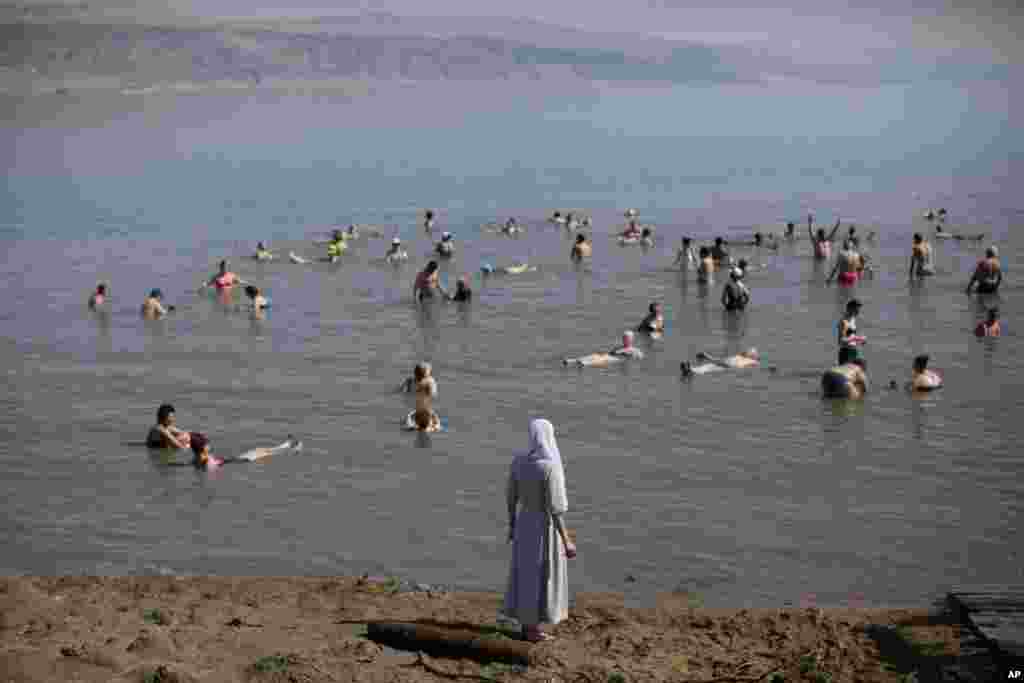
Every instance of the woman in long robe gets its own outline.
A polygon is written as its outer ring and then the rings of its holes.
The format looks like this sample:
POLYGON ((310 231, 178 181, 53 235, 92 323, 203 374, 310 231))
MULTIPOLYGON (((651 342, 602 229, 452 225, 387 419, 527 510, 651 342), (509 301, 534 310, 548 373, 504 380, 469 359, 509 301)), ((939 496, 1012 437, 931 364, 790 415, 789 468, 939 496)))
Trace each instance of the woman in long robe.
POLYGON ((550 638, 541 629, 541 624, 556 624, 568 617, 567 558, 575 558, 576 550, 562 519, 568 507, 563 466, 551 423, 542 419, 534 419, 529 426, 529 450, 515 457, 510 468, 507 489, 509 521, 509 539, 513 544, 512 560, 503 611, 505 615, 517 619, 523 627, 523 638, 534 642, 550 638))

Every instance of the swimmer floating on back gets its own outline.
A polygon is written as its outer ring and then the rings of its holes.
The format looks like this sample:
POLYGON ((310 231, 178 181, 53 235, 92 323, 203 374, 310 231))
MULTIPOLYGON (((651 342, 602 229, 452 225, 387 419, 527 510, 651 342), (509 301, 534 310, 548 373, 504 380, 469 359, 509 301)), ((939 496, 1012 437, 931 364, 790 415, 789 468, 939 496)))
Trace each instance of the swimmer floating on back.
POLYGON ((301 450, 303 445, 290 435, 285 443, 275 447, 253 449, 237 457, 220 458, 210 454, 209 438, 204 434, 197 432, 190 434, 191 440, 190 446, 193 453, 192 465, 198 469, 212 470, 225 464, 241 462, 253 462, 274 455, 301 450))
POLYGON ((756 348, 752 348, 739 354, 723 359, 718 359, 705 352, 699 352, 696 356, 697 366, 684 360, 680 365, 682 377, 689 377, 695 375, 700 375, 727 369, 744 369, 760 367, 760 357, 756 348))
POLYGON ((568 358, 563 360, 563 365, 592 366, 605 366, 612 363, 628 359, 643 359, 643 352, 634 346, 634 332, 630 330, 623 333, 623 345, 608 352, 600 352, 577 358, 568 358))
POLYGON ((649 305, 649 311, 647 315, 637 327, 637 332, 652 335, 659 334, 664 332, 664 319, 662 306, 659 302, 654 302, 649 305))

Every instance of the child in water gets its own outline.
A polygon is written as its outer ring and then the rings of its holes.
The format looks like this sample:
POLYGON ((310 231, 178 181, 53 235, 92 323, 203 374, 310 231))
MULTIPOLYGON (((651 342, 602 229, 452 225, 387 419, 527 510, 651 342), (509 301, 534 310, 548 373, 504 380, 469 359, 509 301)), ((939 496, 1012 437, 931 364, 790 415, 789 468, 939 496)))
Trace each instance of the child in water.
POLYGON ((105 283, 99 283, 96 288, 95 292, 90 297, 88 301, 88 307, 94 310, 104 304, 107 290, 107 287, 105 283))

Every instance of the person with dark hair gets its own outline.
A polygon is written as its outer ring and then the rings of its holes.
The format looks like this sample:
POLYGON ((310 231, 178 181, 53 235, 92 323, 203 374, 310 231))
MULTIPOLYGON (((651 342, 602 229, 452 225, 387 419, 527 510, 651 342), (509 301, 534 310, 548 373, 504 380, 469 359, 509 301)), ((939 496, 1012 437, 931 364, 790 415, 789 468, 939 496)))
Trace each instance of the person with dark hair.
POLYGON ((664 332, 664 320, 662 306, 659 302, 654 302, 649 305, 649 312, 638 326, 636 331, 645 334, 659 334, 664 332))
POLYGON ((141 315, 147 319, 159 319, 169 312, 174 310, 174 306, 170 306, 164 307, 162 303, 163 295, 161 290, 157 288, 152 290, 144 301, 141 308, 141 315))
POLYGON ((840 219, 838 218, 830 234, 826 235, 824 228, 818 228, 816 236, 813 230, 813 215, 808 213, 808 232, 813 248, 813 252, 815 260, 828 260, 831 256, 831 244, 840 226, 840 219))
POLYGON ((250 284, 245 287, 245 294, 251 301, 251 305, 254 311, 260 311, 269 307, 269 303, 266 298, 262 295, 261 290, 257 287, 250 284))
POLYGON ((716 266, 719 267, 731 264, 731 258, 725 247, 725 240, 721 237, 716 237, 713 246, 710 251, 710 255, 716 266))
POLYGON ((421 302, 434 296, 435 290, 441 291, 438 270, 439 266, 437 261, 431 260, 424 269, 416 277, 413 288, 413 294, 414 298, 417 302, 421 302))
POLYGON ((749 302, 751 297, 750 291, 742 281, 743 271, 737 267, 730 268, 730 281, 725 284, 722 293, 721 301, 726 311, 741 311, 745 309, 749 302))
POLYGON ((843 242, 842 248, 837 256, 835 264, 826 282, 830 282, 838 274, 837 282, 843 286, 852 286, 857 283, 864 268, 864 262, 852 241, 848 239, 843 242))
POLYGON ((866 372, 866 361, 862 358, 858 357, 853 349, 843 347, 839 354, 839 364, 825 372, 822 377, 821 384, 824 397, 829 398, 862 399, 869 387, 866 372))
POLYGON ((931 246, 923 237, 920 232, 913 235, 913 243, 908 276, 911 278, 929 276, 935 274, 935 269, 932 260, 932 250, 931 246))
POLYGON ((859 347, 866 342, 866 338, 857 333, 857 316, 862 308, 861 302, 857 299, 852 299, 847 303, 845 313, 838 323, 838 341, 841 356, 843 349, 849 349, 853 351, 855 356, 859 356, 859 347))
POLYGON ((714 260, 711 255, 710 249, 706 246, 701 246, 699 250, 699 262, 697 270, 697 283, 710 283, 713 278, 713 273, 716 269, 716 265, 714 260))
POLYGON ((434 212, 429 209, 425 211, 423 224, 424 224, 425 231, 429 234, 431 233, 434 225, 434 212))
POLYGON ((570 254, 570 258, 575 261, 581 261, 583 258, 592 256, 592 250, 591 246, 588 242, 586 236, 582 233, 578 233, 576 236, 575 241, 570 254))
POLYGON ((987 319, 978 323, 975 329, 975 335, 978 337, 997 337, 1001 336, 1001 326, 999 309, 994 307, 989 309, 987 315, 987 319))
POLYGON ((218 273, 210 278, 207 282, 203 283, 202 287, 214 286, 218 290, 222 290, 229 289, 235 285, 244 284, 238 275, 229 270, 227 260, 222 260, 219 264, 218 273))
POLYGON ((795 223, 791 221, 787 222, 784 234, 784 238, 788 240, 796 240, 795 223))
POLYGON ((105 302, 107 290, 107 285, 101 282, 97 286, 95 291, 90 297, 88 301, 88 307, 93 310, 94 310, 103 305, 105 302))
POLYGON ((471 301, 473 293, 469 285, 469 275, 464 275, 456 281, 456 287, 454 293, 447 295, 449 300, 457 302, 466 302, 471 301))
POLYGON ((971 293, 972 287, 976 284, 978 294, 993 294, 997 292, 1002 280, 1002 273, 997 248, 993 245, 988 248, 984 259, 979 261, 966 288, 967 294, 971 293))
POLYGON ((214 469, 227 463, 252 462, 278 454, 293 453, 302 450, 303 444, 293 436, 289 435, 288 440, 276 447, 263 447, 250 450, 239 456, 222 458, 214 456, 210 453, 210 441, 206 435, 195 431, 191 436, 190 446, 193 453, 192 465, 199 469, 214 469))
POLYGON ((926 353, 915 357, 912 368, 911 387, 912 391, 929 391, 943 387, 943 380, 939 374, 931 370, 927 369, 929 357, 926 353))
POLYGON ((175 409, 171 404, 163 404, 158 407, 156 424, 150 430, 146 440, 146 445, 151 448, 185 449, 190 446, 191 438, 189 433, 175 426, 176 422, 175 409))
POLYGON ((684 236, 681 241, 681 247, 678 251, 673 265, 677 264, 684 268, 697 264, 697 257, 692 246, 692 238, 684 236))

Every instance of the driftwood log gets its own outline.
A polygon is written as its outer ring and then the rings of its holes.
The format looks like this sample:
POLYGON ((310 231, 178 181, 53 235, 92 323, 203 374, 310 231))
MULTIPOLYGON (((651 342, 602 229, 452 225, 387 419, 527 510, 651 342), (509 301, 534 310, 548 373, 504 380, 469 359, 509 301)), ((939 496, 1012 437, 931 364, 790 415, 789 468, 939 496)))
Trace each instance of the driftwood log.
POLYGON ((398 649, 423 652, 435 656, 472 659, 476 661, 499 661, 516 664, 529 665, 529 642, 490 636, 470 630, 449 628, 410 623, 382 623, 368 623, 367 636, 374 641, 398 649))

